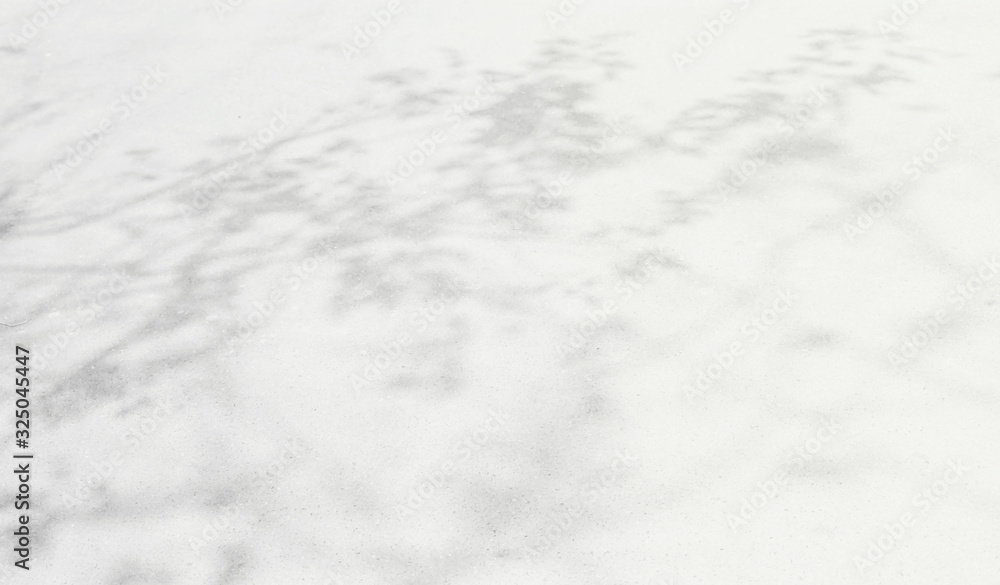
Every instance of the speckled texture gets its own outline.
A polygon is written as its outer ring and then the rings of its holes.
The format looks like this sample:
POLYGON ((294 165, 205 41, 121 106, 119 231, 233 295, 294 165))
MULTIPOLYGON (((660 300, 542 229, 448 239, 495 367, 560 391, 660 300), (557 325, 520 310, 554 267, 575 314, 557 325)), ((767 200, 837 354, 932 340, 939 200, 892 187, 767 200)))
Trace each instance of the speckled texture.
MULTIPOLYGON (((2 33, 32 36, 2 51, 2 237, 4 347, 28 346, 32 353, 31 571, 14 568, 15 477, 1 481, 0 584, 497 584, 992 583, 998 573, 997 433, 998 161, 996 6, 982 0, 912 3, 877 1, 664 3, 448 2, 173 2, 154 5, 98 0, 42 10, 35 2, 5 2, 2 33)), ((16 398, 8 375, 0 378, 6 417, 16 398)), ((5 457, 15 452, 11 424, 5 422, 5 457)))

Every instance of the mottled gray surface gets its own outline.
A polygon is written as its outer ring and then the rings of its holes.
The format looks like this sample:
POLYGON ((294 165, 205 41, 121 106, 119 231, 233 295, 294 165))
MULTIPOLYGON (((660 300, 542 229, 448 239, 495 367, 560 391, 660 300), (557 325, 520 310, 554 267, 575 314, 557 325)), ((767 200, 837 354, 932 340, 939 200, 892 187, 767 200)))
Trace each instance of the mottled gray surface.
MULTIPOLYGON (((993 583, 1000 567, 996 366, 1000 202, 997 198, 998 8, 985 0, 665 3, 549 2, 272 2, 180 1, 160 4, 5 2, 0 52, 0 132, 4 348, 10 373, 0 378, 4 412, 13 420, 13 345, 32 348, 31 572, 13 567, 15 477, 0 481, 0 583, 427 584, 993 583)), ((5 422, 5 457, 15 452, 12 422, 5 422)))

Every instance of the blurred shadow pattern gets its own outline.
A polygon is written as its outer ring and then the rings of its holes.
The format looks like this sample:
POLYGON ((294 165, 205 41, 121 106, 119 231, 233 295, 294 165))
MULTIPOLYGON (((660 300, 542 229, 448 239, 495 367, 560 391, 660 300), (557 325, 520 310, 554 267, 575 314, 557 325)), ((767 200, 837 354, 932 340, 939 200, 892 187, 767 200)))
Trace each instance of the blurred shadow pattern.
MULTIPOLYGON (((610 117, 594 105, 595 90, 630 65, 615 50, 613 36, 584 43, 562 39, 545 44, 521 71, 469 71, 458 53, 449 54, 452 69, 443 73, 405 69, 372 75, 364 98, 315 113, 261 149, 242 171, 222 181, 202 210, 193 205, 192 184, 222 173, 242 157, 206 158, 177 169, 142 167, 107 179, 122 196, 98 198, 102 185, 80 185, 92 201, 41 205, 3 225, 4 269, 9 295, 2 321, 31 320, 18 334, 58 348, 38 377, 46 399, 36 403, 53 436, 91 417, 126 419, 154 408, 159 399, 184 397, 215 408, 207 417, 223 419, 238 411, 247 394, 228 380, 229 349, 247 307, 243 292, 322 249, 330 254, 329 311, 336 318, 350 312, 389 311, 403 306, 407 298, 428 298, 477 271, 479 250, 487 243, 516 263, 518 250, 562 245, 555 218, 572 208, 558 201, 533 222, 520 218, 522 205, 567 169, 590 173, 618 167, 654 151, 707 157, 734 135, 748 131, 765 137, 801 96, 785 89, 799 79, 822 80, 836 87, 830 115, 844 117, 852 94, 905 82, 925 58, 900 50, 872 51, 882 40, 857 31, 825 30, 811 32, 791 68, 747 74, 732 93, 695 104, 657 129, 637 131, 580 167, 577 157, 602 140, 610 117), (448 137, 407 178, 391 186, 386 177, 400 167, 387 156, 386 140, 412 151, 414 142, 446 128, 448 137), (441 126, 446 111, 470 98, 484 78, 497 89, 464 112, 455 128, 441 126), (75 250, 94 240, 113 242, 113 250, 99 266, 77 264, 75 250), (22 252, 38 244, 40 237, 62 243, 58 262, 33 265, 22 252), (85 334, 66 333, 67 323, 75 322, 85 334)), ((614 366, 589 351, 552 368, 574 372, 582 391, 553 410, 564 417, 521 437, 523 443, 499 445, 458 479, 454 502, 462 502, 451 556, 438 560, 417 542, 386 538, 379 526, 368 526, 371 549, 333 555, 346 560, 364 552, 365 564, 388 582, 416 584, 462 578, 516 554, 521 542, 537 540, 545 528, 538 518, 558 507, 560 489, 585 483, 606 464, 589 450, 613 434, 615 401, 602 378, 614 366), (518 466, 512 480, 497 480, 493 468, 518 466)), ((111 490, 56 518, 40 531, 56 535, 58 526, 104 519, 127 525, 134 518, 168 517, 192 489, 211 515, 254 488, 246 474, 207 471, 198 481, 155 499, 111 490)), ((577 315, 538 307, 537 299, 577 289, 583 299, 593 279, 572 283, 528 275, 469 293, 483 310, 552 330, 569 331, 577 315)), ((288 505, 287 494, 252 500, 247 513, 263 523, 228 545, 216 583, 236 583, 271 526, 270 510, 288 505)), ((419 340, 413 352, 454 368, 475 324, 462 317, 443 339, 419 340)), ((712 213, 712 179, 707 177, 704 191, 679 193, 664 185, 674 214, 650 240, 670 229, 670 223, 712 213)), ((811 154, 803 137, 790 150, 793 157, 828 158, 841 139, 810 128, 811 154)), ((200 457, 246 468, 239 444, 219 437, 197 448, 218 452, 200 457)), ((609 503, 570 528, 570 535, 609 529, 616 520, 609 503)), ((68 454, 52 472, 57 477, 85 476, 79 454, 68 454)), ((308 533, 287 536, 295 546, 319 555, 339 544, 315 542, 308 533)), ((8 129, 27 112, 52 107, 31 102, 6 111, 0 126, 8 129)), ((637 267, 645 252, 624 247, 613 252, 617 266, 637 267)), ((355 496, 385 516, 394 504, 373 492, 355 496)), ((6 180, 0 201, 9 211, 14 193, 26 187, 6 180)), ((222 139, 216 150, 230 154, 243 137, 222 139)), ((141 572, 123 565, 114 582, 125 582, 141 572)), ((629 340, 629 323, 620 321, 610 334, 629 340)), ((597 246, 616 241, 616 234, 593 234, 597 246)), ((323 479, 368 488, 349 477, 323 479)), ((371 516, 352 519, 353 527, 365 527, 371 516)), ((567 572, 582 560, 563 557, 567 572)), ((456 382, 452 393, 474 392, 456 382)), ((135 161, 146 160, 150 152, 134 152, 135 161)))

